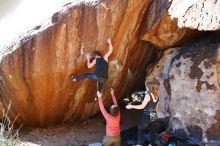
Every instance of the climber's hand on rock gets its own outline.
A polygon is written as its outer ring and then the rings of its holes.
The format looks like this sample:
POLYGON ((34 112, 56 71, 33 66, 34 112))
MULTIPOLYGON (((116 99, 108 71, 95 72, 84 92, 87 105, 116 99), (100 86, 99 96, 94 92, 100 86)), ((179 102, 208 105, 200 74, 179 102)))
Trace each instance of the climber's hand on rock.
POLYGON ((111 42, 111 40, 110 37, 107 41, 109 45, 113 44, 111 42))
POLYGON ((90 58, 90 54, 87 53, 86 55, 86 59, 89 60, 90 58))

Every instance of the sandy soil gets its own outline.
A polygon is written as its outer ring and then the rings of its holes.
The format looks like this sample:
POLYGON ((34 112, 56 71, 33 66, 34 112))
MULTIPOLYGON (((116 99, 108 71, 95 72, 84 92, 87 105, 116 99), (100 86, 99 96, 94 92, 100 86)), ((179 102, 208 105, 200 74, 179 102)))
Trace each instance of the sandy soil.
MULTIPOLYGON (((86 146, 91 143, 100 142, 101 142, 103 137, 105 134, 105 121, 102 117, 100 113, 98 115, 88 120, 84 121, 80 123, 68 124, 53 127, 46 129, 39 128, 35 129, 31 128, 25 128, 20 130, 20 136, 19 136, 22 141, 27 143, 29 143, 25 145, 40 146, 86 146)), ((141 113, 140 111, 136 110, 122 110, 121 113, 121 130, 124 130, 133 127, 138 124, 141 113)))

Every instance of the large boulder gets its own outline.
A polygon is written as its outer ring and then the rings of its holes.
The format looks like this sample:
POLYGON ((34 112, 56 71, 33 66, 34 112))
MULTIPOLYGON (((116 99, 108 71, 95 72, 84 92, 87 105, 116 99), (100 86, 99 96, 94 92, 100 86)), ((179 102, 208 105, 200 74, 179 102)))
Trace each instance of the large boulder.
POLYGON ((220 28, 220 0, 193 0, 189 1, 179 0, 172 0, 171 6, 169 8, 169 13, 171 16, 171 18, 176 18, 178 22, 178 26, 181 28, 188 27, 186 28, 191 28, 201 30, 210 31, 219 30, 220 28))
POLYGON ((220 121, 219 117, 220 105, 220 63, 219 59, 220 55, 220 44, 219 35, 215 35, 213 36, 207 36, 186 44, 179 48, 173 48, 168 50, 164 52, 164 55, 155 66, 154 68, 149 69, 147 81, 158 80, 160 83, 159 89, 160 93, 160 103, 157 109, 159 117, 163 117, 169 115, 171 116, 171 124, 173 121, 174 128, 179 129, 185 129, 189 126, 198 126, 202 129, 203 133, 203 140, 210 142, 214 140, 219 142, 220 138, 220 121))
MULTIPOLYGON (((108 89, 114 86, 117 97, 119 98, 139 83, 144 77, 146 66, 155 59, 158 54, 158 49, 153 48, 151 44, 162 50, 174 46, 181 44, 197 35, 201 35, 198 31, 187 28, 179 28, 176 20, 172 20, 168 11, 170 4, 169 0, 103 0, 96 2, 87 4, 83 3, 77 4, 69 3, 60 11, 56 13, 46 22, 37 26, 23 35, 8 47, 1 49, 0 56, 0 93, 3 107, 6 108, 11 102, 10 117, 14 118, 18 116, 17 122, 27 125, 34 126, 45 126, 68 121, 76 121, 85 119, 97 113, 99 110, 97 103, 87 103, 96 96, 96 82, 87 79, 76 83, 71 82, 69 78, 72 75, 79 75, 88 72, 93 72, 95 69, 87 69, 86 64, 85 54, 94 50, 98 50, 104 53, 107 51, 107 38, 112 40, 114 51, 110 58, 109 67, 109 77, 104 87, 103 92, 105 102, 108 106, 111 102, 108 89)), ((200 81, 201 87, 197 86, 198 90, 202 90, 205 83, 200 81)), ((170 86, 169 82, 166 79, 165 85, 170 86)), ((163 91, 172 92, 164 88, 163 91)), ((165 100, 162 104, 167 105, 165 100)), ((164 60, 165 63, 170 60, 164 60)))
POLYGON ((108 50, 107 39, 109 38, 112 40, 114 51, 110 58, 109 75, 108 79, 104 87, 103 94, 106 103, 111 104, 109 92, 110 87, 114 87, 117 97, 121 97, 124 93, 141 79, 145 73, 145 68, 149 61, 154 58, 156 51, 146 42, 139 40, 137 35, 145 12, 149 4, 148 0, 139 1, 115 0, 107 1, 103 1, 94 4, 90 3, 87 4, 83 3, 77 5, 67 4, 61 11, 56 13, 45 23, 36 27, 22 36, 10 46, 5 48, 1 53, 0 69, 1 79, 0 90, 2 102, 5 107, 11 102, 10 116, 14 118, 18 116, 18 121, 24 125, 37 126, 45 126, 64 122, 69 120, 74 121, 85 119, 99 112, 98 103, 87 103, 96 96, 96 82, 88 79, 74 83, 70 81, 70 75, 79 75, 88 72, 93 72, 94 69, 90 70, 86 66, 85 54, 94 50, 98 50, 104 53, 108 50))

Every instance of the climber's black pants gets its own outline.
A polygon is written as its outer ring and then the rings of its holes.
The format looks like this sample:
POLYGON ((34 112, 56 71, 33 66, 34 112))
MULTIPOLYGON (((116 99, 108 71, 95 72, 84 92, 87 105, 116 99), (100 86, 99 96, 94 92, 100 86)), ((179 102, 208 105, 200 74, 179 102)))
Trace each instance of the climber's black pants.
MULTIPOLYGON (((144 113, 140 121, 138 129, 138 144, 143 145, 144 145, 146 140, 145 141, 144 135, 144 131, 147 127, 150 122, 154 121, 157 117, 157 116, 155 111, 144 111, 144 113)), ((154 139, 152 136, 150 139, 154 139)))

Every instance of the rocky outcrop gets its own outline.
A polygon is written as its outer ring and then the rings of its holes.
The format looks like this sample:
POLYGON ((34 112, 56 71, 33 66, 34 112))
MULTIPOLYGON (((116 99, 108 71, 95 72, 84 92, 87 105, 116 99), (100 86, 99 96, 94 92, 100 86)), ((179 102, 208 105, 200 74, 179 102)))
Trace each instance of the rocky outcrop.
POLYGON ((203 137, 205 141, 220 140, 220 121, 218 117, 220 109, 220 97, 219 66, 220 46, 219 35, 215 36, 205 36, 204 38, 200 38, 183 46, 179 48, 175 48, 165 51, 164 55, 151 71, 149 68, 150 73, 147 78, 147 81, 153 80, 157 79, 160 83, 159 91, 160 93, 160 103, 157 109, 159 116, 169 115, 176 120, 171 120, 171 122, 175 122, 174 127, 177 129, 183 128, 187 126, 193 126, 195 125, 201 127, 203 130, 203 137))
POLYGON ((172 46, 181 44, 190 39, 200 34, 197 30, 193 30, 186 28, 182 28, 178 27, 177 22, 176 20, 172 20, 168 13, 168 9, 170 4, 168 0, 162 0, 164 1, 158 0, 153 0, 146 12, 145 14, 140 33, 141 39, 150 42, 159 49, 165 49, 172 46))
POLYGON ((104 53, 107 51, 107 38, 112 40, 114 51, 110 58, 110 63, 109 76, 104 88, 103 95, 106 103, 110 105, 109 91, 110 87, 114 88, 118 98, 134 85, 142 78, 147 64, 155 55, 156 50, 151 47, 148 43, 138 39, 138 34, 145 10, 148 8, 149 0, 137 1, 129 0, 131 1, 112 0, 107 2, 103 1, 94 5, 90 4, 68 5, 61 11, 54 14, 52 18, 42 25, 35 27, 35 29, 30 31, 11 46, 5 49, 2 56, 0 68, 1 78, 1 98, 5 107, 11 101, 12 105, 10 115, 15 118, 18 114, 18 122, 28 125, 35 126, 45 126, 67 121, 69 120, 74 121, 85 119, 99 112, 98 103, 87 103, 96 96, 96 82, 88 79, 74 83, 70 81, 70 75, 78 75, 88 72, 95 71, 87 69, 86 64, 85 54, 94 50, 98 50, 104 53))
POLYGON ((194 0, 190 1, 176 0, 172 0, 172 3, 169 9, 169 14, 170 14, 172 18, 176 18, 178 21, 178 26, 181 28, 186 27, 195 29, 208 31, 219 30, 220 28, 220 0, 194 0))
MULTIPOLYGON (((108 106, 111 102, 108 89, 111 87, 115 88, 116 95, 119 98, 136 85, 144 78, 145 70, 146 66, 158 56, 158 49, 153 48, 151 44, 162 50, 172 46, 176 46, 200 34, 197 30, 192 30, 189 28, 180 28, 177 23, 180 19, 173 21, 169 15, 173 15, 175 0, 173 0, 171 8, 169 8, 171 3, 167 0, 102 0, 96 3, 67 4, 62 10, 56 13, 45 23, 36 27, 22 36, 10 46, 0 51, 0 88, 1 100, 5 109, 11 101, 10 117, 14 118, 18 116, 18 122, 24 125, 37 126, 46 126, 68 121, 77 121, 85 119, 97 113, 99 110, 97 103, 87 103, 96 96, 96 82, 88 79, 74 83, 70 81, 70 75, 79 75, 88 72, 92 72, 95 70, 86 68, 85 54, 97 49, 103 53, 107 52, 107 38, 112 40, 114 51, 110 58, 109 67, 109 76, 103 90, 104 101, 108 106)), ((220 62, 219 57, 214 56, 213 50, 218 49, 205 49, 215 45, 210 43, 210 45, 184 49, 175 49, 170 51, 175 52, 182 57, 172 59, 173 53, 167 53, 171 56, 156 65, 158 74, 151 74, 157 76, 161 83, 160 90, 161 93, 166 93, 161 99, 161 107, 159 111, 169 112, 171 114, 182 113, 183 117, 188 116, 181 105, 175 109, 174 107, 178 101, 184 102, 190 101, 189 108, 196 115, 202 107, 202 119, 209 116, 213 119, 205 126, 200 124, 204 131, 213 131, 211 128, 215 121, 214 114, 208 115, 209 111, 217 111, 219 105, 214 105, 214 100, 219 100, 216 96, 220 81, 219 76, 220 69, 218 62, 220 62), (209 93, 213 95, 209 100, 210 104, 204 112, 204 101, 197 106, 193 106, 200 97, 203 98, 209 93), (185 91, 191 86, 187 95, 181 93, 177 95, 182 88, 179 86, 187 84, 185 91), (186 81, 180 82, 177 87, 175 82, 186 77, 186 81), (176 68, 168 66, 174 63, 176 68), (187 54, 187 51, 191 52, 194 56, 187 54), (204 52, 206 55, 195 55, 204 52), (216 58, 216 62, 213 62, 212 58, 216 58), (159 67, 166 62, 164 67, 159 67), (187 69, 186 64, 191 67, 187 69), (181 69, 177 68, 181 65, 181 69), (207 88, 207 92, 203 91, 207 88), (192 103, 190 99, 192 96, 192 103)), ((201 21, 206 27, 210 26, 211 31, 219 28, 215 26, 201 21)), ((213 15, 213 19, 215 18, 219 21, 218 17, 213 15)), ((218 2, 214 5, 218 8, 218 2)), ((193 120, 191 116, 187 120, 193 120)), ((189 9, 194 8, 194 5, 189 9)))

